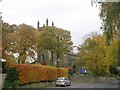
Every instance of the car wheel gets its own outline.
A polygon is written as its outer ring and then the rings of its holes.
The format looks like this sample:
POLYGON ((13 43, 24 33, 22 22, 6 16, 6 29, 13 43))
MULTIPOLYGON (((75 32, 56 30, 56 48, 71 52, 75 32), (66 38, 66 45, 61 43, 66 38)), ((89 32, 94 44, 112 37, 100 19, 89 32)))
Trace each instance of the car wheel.
POLYGON ((58 87, 58 85, 55 86, 58 87))
POLYGON ((68 85, 71 86, 71 83, 68 85))
POLYGON ((64 87, 68 86, 66 85, 65 83, 64 87))

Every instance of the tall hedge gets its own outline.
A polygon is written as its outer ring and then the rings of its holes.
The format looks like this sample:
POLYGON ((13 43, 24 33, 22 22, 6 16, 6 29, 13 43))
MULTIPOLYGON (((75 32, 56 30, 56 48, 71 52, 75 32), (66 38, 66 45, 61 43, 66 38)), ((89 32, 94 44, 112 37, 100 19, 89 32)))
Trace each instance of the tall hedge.
POLYGON ((62 68, 58 68, 50 66, 44 66, 36 64, 12 64, 8 66, 11 67, 16 67, 16 68, 19 73, 19 77, 21 84, 25 84, 37 82, 44 81, 52 81, 56 79, 58 77, 63 76, 67 76, 68 72, 67 69, 62 68))
POLYGON ((58 68, 57 71, 57 77, 68 77, 68 69, 66 68, 58 68))

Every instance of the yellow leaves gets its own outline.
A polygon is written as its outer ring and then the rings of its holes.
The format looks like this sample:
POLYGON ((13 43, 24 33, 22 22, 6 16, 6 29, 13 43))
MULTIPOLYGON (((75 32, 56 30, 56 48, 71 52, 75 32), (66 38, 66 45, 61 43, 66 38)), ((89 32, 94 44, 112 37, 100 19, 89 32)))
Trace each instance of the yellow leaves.
POLYGON ((68 74, 68 70, 64 68, 57 68, 49 66, 44 66, 36 64, 12 64, 8 66, 11 67, 16 67, 16 68, 19 72, 19 77, 21 84, 25 84, 37 82, 44 81, 52 81, 56 79, 58 74, 58 76, 67 76, 68 74))
POLYGON ((57 75, 59 77, 68 77, 68 69, 66 68, 67 69, 63 68, 58 68, 57 71, 58 72, 57 75))
POLYGON ((96 42, 98 46, 102 48, 106 48, 106 40, 105 36, 98 36, 93 39, 95 42, 96 42))
POLYGON ((93 70, 101 75, 106 74, 106 75, 110 74, 110 69, 109 69, 111 65, 115 68, 117 67, 118 63, 118 48, 120 48, 120 45, 118 45, 118 39, 116 38, 112 39, 114 40, 110 42, 112 43, 108 46, 106 44, 106 37, 103 35, 97 35, 99 36, 94 36, 94 38, 89 39, 89 38, 85 40, 85 42, 82 46, 81 48, 80 46, 80 55, 79 57, 80 61, 79 63, 83 66, 84 66, 89 69, 93 70))

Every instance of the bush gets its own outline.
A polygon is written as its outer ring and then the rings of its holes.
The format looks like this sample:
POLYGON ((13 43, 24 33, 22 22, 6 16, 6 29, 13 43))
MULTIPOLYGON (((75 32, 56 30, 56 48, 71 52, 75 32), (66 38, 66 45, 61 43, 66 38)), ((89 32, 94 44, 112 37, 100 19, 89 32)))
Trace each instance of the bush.
POLYGON ((12 67, 14 68, 7 68, 6 74, 7 74, 5 79, 4 84, 3 90, 9 90, 9 88, 17 88, 17 87, 19 84, 19 72, 15 69, 17 68, 12 67))
POLYGON ((14 68, 8 68, 7 71, 6 79, 11 82, 14 82, 15 80, 19 80, 19 72, 15 69, 17 68, 12 67, 14 68))
POLYGON ((1 62, 2 64, 2 73, 6 73, 6 69, 7 71, 6 66, 6 62, 1 62))

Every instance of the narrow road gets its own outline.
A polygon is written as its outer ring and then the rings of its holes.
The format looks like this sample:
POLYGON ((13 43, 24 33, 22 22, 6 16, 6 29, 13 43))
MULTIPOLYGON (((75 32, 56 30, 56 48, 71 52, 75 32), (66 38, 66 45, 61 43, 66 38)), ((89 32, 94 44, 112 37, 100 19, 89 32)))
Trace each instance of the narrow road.
POLYGON ((90 82, 84 83, 77 83, 72 81, 72 82, 71 86, 63 87, 50 87, 53 88, 118 88, 118 81, 116 78, 115 80, 111 80, 104 82, 96 82, 88 83, 90 82))
MULTIPOLYGON (((48 88, 102 88, 100 89, 105 88, 109 88, 111 90, 113 88, 119 89, 117 88, 119 87, 120 89, 120 79, 119 81, 116 79, 112 79, 114 80, 110 80, 98 82, 79 82, 71 81, 71 86, 63 87, 57 87, 54 85, 50 87, 45 87, 48 88)), ((1 75, 3 74, 0 74, 0 90, 1 90, 2 86, 5 76, 5 74, 1 75)))

